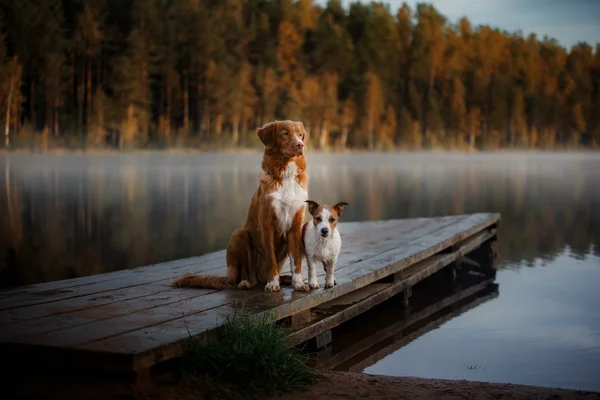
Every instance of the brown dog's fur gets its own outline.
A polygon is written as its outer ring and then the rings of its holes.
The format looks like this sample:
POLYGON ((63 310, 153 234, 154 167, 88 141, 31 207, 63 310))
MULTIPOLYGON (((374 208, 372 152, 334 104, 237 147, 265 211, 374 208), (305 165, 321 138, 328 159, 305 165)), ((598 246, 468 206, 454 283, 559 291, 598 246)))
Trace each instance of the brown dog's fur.
MULTIPOLYGON (((292 187, 297 191, 303 190, 305 197, 308 186, 308 175, 306 171, 306 161, 304 154, 306 132, 301 122, 287 121, 274 121, 258 129, 257 134, 265 146, 262 162, 262 170, 259 185, 251 201, 244 227, 236 229, 231 235, 226 253, 227 277, 188 275, 175 280, 172 285, 178 287, 194 287, 222 289, 236 285, 241 289, 249 289, 258 284, 267 284, 265 291, 279 291, 279 276, 285 260, 290 255, 294 264, 294 274, 301 274, 302 270, 301 248, 302 244, 302 229, 306 198, 289 191, 287 196, 292 196, 293 202, 299 204, 293 215, 289 215, 291 223, 288 231, 282 231, 282 218, 278 214, 275 203, 276 193, 282 194, 284 179, 287 185, 298 183, 292 187), (298 149, 299 142, 303 142, 304 148, 298 149), (292 172, 298 172, 291 178, 292 172)), ((302 282, 294 287, 298 290, 308 290, 308 286, 302 282)))

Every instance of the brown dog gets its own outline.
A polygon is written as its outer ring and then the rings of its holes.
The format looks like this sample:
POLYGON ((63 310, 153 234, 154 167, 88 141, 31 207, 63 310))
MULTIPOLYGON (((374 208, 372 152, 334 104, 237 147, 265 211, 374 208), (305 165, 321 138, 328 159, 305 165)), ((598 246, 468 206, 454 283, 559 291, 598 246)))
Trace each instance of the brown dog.
POLYGON ((285 260, 289 257, 292 264, 292 285, 296 290, 309 291, 308 285, 302 281, 302 259, 301 255, 302 229, 308 185, 308 176, 306 172, 305 146, 304 142, 306 134, 303 123, 291 121, 274 121, 258 129, 257 133, 265 148, 262 161, 259 187, 252 198, 244 227, 236 229, 231 236, 226 254, 227 277, 188 275, 175 280, 172 285, 178 287, 199 287, 220 289, 235 285, 241 289, 249 289, 260 283, 265 284, 265 291, 279 291, 281 270, 285 260))

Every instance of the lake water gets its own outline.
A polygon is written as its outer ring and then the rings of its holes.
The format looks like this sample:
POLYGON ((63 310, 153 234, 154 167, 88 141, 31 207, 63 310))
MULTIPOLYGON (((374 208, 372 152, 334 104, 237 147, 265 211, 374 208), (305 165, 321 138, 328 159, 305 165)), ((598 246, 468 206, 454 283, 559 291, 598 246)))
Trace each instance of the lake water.
MULTIPOLYGON (((348 201, 343 220, 352 221, 435 216, 480 212, 501 212, 502 218, 498 247, 499 269, 496 278, 500 295, 448 321, 365 368, 365 373, 518 383, 600 391, 600 250, 600 155, 590 153, 484 154, 451 154, 309 154, 310 198, 320 202, 348 201)), ((223 249, 232 230, 243 222, 251 196, 255 190, 261 154, 185 154, 139 153, 118 155, 20 155, 0 156, 0 288, 70 278, 161 262, 223 249)))

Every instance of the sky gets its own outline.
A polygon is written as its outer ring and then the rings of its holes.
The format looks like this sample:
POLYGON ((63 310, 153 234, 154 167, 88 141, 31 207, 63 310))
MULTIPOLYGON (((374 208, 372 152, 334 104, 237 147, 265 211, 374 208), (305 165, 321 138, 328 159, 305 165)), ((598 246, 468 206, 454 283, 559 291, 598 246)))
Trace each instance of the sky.
MULTIPOLYGON (((600 0, 450 0, 432 0, 426 1, 406 0, 407 4, 414 10, 418 2, 425 2, 433 4, 436 9, 453 23, 465 15, 473 25, 488 25, 512 32, 521 30, 525 36, 534 32, 541 39, 545 35, 558 40, 559 44, 568 49, 578 42, 585 41, 593 47, 600 42, 600 0)), ((394 14, 402 4, 403 0, 382 0, 383 3, 387 3, 394 14)), ((347 8, 355 0, 342 0, 343 5, 347 8)), ((317 3, 326 4, 327 0, 321 0, 317 3)))

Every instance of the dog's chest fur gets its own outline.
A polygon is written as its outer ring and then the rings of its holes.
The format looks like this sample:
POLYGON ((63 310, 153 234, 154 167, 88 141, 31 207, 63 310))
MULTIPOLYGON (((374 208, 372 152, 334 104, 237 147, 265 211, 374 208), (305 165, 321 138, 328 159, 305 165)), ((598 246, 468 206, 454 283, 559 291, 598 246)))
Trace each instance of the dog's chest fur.
POLYGON ((314 261, 326 262, 337 258, 341 248, 341 236, 336 228, 330 236, 325 238, 321 237, 317 230, 311 222, 304 233, 304 243, 306 255, 314 261))
POLYGON ((292 225, 296 213, 304 204, 308 197, 307 190, 297 181, 298 169, 295 162, 289 162, 282 174, 282 182, 275 190, 270 193, 272 201, 272 205, 278 220, 280 231, 285 238, 292 225))

